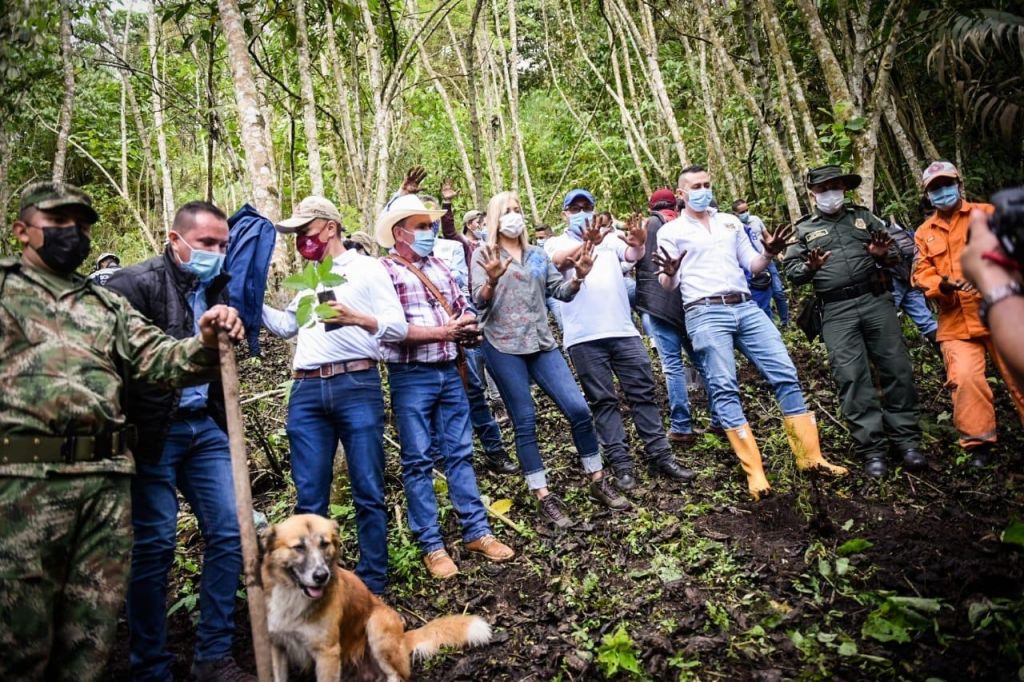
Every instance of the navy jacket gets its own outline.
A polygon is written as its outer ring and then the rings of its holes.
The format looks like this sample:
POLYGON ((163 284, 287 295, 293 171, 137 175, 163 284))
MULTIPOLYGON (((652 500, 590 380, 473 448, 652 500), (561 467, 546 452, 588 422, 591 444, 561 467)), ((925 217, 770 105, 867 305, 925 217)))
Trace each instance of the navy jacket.
POLYGON ((230 238, 226 260, 225 269, 231 276, 228 286, 229 304, 238 310, 246 330, 246 335, 251 355, 260 355, 258 337, 262 322, 262 308, 270 264, 276 241, 276 232, 272 223, 249 204, 245 204, 229 218, 230 238))

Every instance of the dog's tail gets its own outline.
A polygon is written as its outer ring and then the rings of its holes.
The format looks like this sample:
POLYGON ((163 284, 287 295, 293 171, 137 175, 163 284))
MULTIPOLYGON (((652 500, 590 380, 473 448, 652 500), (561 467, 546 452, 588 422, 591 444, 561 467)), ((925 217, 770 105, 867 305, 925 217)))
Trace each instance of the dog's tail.
POLYGON ((443 647, 455 647, 476 646, 488 643, 491 637, 491 629, 489 624, 479 616, 457 615, 438 618, 431 621, 419 628, 404 633, 404 641, 415 659, 425 659, 433 656, 443 647))

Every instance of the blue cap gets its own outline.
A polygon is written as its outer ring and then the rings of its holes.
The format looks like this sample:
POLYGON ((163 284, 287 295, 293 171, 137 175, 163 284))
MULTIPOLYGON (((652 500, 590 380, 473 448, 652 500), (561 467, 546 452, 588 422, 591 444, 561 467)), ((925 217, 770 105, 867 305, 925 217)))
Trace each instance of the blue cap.
POLYGON ((592 205, 596 205, 596 201, 591 193, 585 189, 577 188, 568 192, 563 201, 563 210, 567 209, 576 198, 582 197, 588 200, 592 205))

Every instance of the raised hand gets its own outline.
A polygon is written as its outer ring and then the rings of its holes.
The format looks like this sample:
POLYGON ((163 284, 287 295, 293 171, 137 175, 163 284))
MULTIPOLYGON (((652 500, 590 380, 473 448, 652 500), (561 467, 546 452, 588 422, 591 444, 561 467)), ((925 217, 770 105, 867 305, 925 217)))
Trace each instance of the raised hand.
POLYGON ((788 224, 783 224, 773 233, 769 233, 766 228, 762 233, 761 240, 767 254, 773 257, 785 250, 789 241, 794 234, 794 228, 788 224))
POLYGON ((658 267, 656 274, 663 274, 669 277, 673 277, 679 269, 681 263, 687 252, 684 250, 677 258, 672 258, 664 247, 660 247, 660 249, 652 254, 652 263, 658 267))
POLYGON ((401 189, 404 194, 415 194, 420 192, 422 188, 421 184, 428 172, 421 166, 414 166, 408 170, 402 184, 401 189))
POLYGON ((872 232, 870 240, 866 246, 868 253, 877 260, 885 259, 889 254, 889 249, 893 243, 893 239, 889 235, 881 230, 872 232))
POLYGON ((483 261, 483 266, 487 275, 488 281, 493 287, 506 272, 512 260, 510 257, 503 260, 497 251, 492 252, 490 248, 486 246, 481 246, 480 248, 483 261))
POLYGON ((575 271, 575 278, 580 281, 587 276, 593 267, 593 255, 594 243, 589 241, 585 241, 578 252, 574 257, 566 257, 566 260, 575 271))
POLYGON ((622 238, 629 247, 637 248, 641 248, 645 246, 647 237, 646 222, 644 216, 634 212, 627 220, 626 225, 626 235, 622 238))
POLYGON ((819 270, 825 263, 831 255, 832 251, 823 251, 819 247, 808 252, 806 262, 808 269, 813 272, 819 270))
POLYGON ((602 227, 604 222, 601 216, 596 216, 593 220, 589 220, 585 223, 582 236, 584 242, 594 245, 598 245, 603 241, 605 234, 602 227))
POLYGON ((440 196, 443 203, 451 203, 453 199, 457 196, 458 192, 453 186, 453 182, 450 178, 446 178, 443 182, 440 191, 440 196))

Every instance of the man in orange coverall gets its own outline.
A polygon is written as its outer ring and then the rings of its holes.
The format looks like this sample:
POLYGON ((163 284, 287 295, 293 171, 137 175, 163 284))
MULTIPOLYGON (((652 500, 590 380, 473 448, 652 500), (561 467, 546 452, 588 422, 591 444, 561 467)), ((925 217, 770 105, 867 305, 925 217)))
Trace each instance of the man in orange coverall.
POLYGON ((985 356, 989 354, 1007 385, 1021 419, 1024 424, 1024 387, 1015 380, 991 344, 988 330, 979 317, 981 298, 972 285, 964 279, 960 261, 967 239, 971 211, 976 208, 992 214, 993 205, 965 201, 963 182, 956 167, 948 161, 935 161, 924 170, 922 181, 925 193, 936 211, 917 229, 915 239, 920 254, 913 273, 913 284, 924 290, 926 297, 935 301, 939 309, 937 340, 941 347, 947 371, 947 385, 952 391, 955 425, 962 435, 958 443, 972 455, 971 466, 984 467, 989 463, 993 446, 997 440, 993 394, 986 377, 985 356))

